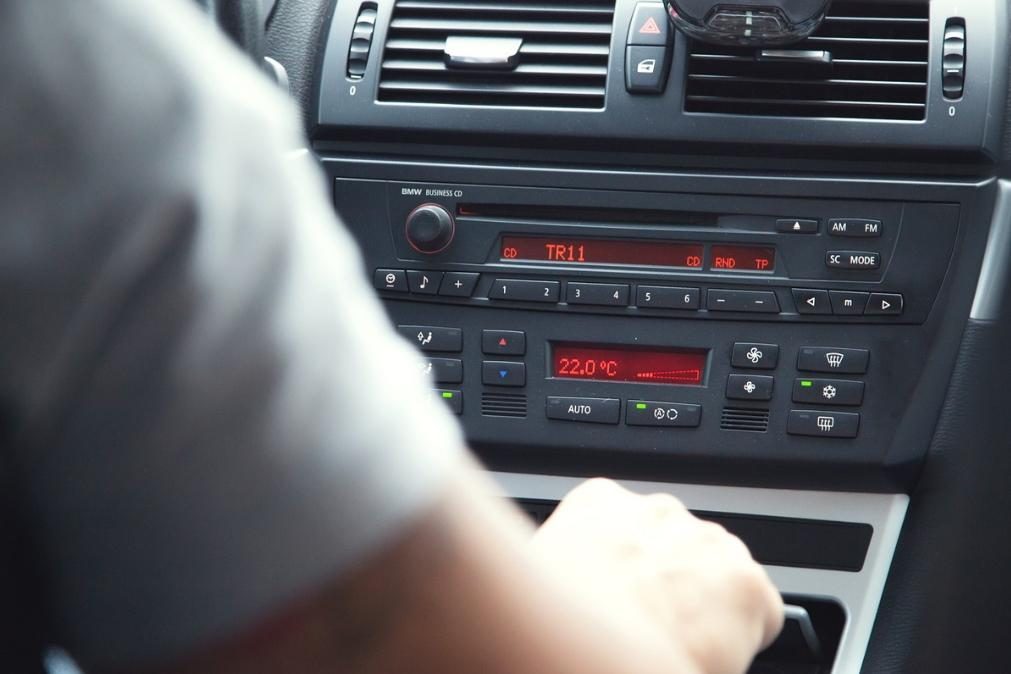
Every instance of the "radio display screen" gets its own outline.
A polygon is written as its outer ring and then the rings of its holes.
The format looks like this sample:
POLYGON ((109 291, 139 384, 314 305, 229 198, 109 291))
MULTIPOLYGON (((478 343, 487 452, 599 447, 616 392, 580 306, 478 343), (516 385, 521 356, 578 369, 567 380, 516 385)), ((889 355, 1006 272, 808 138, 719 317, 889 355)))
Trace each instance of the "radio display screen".
POLYGON ((529 261, 586 264, 635 265, 698 269, 703 267, 704 245, 694 243, 680 243, 650 240, 631 240, 580 238, 531 237, 506 235, 502 238, 501 259, 507 261, 529 261))
POLYGON ((555 343, 552 349, 552 376, 556 378, 680 385, 701 385, 704 379, 707 356, 705 351, 685 349, 653 348, 555 343))
POLYGON ((775 266, 775 248, 766 247, 735 245, 713 245, 711 251, 711 263, 710 268, 715 271, 729 270, 734 271, 747 271, 768 272, 773 270, 775 266))

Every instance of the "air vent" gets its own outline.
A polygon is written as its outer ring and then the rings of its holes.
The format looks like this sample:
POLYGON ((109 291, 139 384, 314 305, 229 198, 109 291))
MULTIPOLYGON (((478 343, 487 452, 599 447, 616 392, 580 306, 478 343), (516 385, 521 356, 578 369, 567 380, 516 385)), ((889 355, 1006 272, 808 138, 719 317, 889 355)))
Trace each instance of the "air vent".
POLYGON ((379 101, 462 105, 581 108, 600 109, 604 103, 615 0, 397 0, 384 53, 378 97, 379 101), (465 42, 468 37, 478 53, 495 51, 511 43, 519 46, 514 58, 497 64, 448 60, 447 42, 465 42), (483 49, 473 38, 488 39, 488 49, 483 49))
POLYGON ((527 396, 520 394, 508 394, 484 393, 482 397, 481 408, 483 416, 498 417, 525 418, 527 414, 527 396))
POLYGON ((723 409, 721 420, 721 429, 726 430, 760 432, 767 432, 770 416, 770 410, 727 407, 723 409))
POLYGON ((929 49, 929 3, 924 0, 912 2, 835 0, 823 25, 809 38, 785 49, 769 50, 716 46, 694 42, 690 46, 685 109, 689 112, 720 113, 737 115, 868 119, 883 120, 924 120, 926 109, 929 49))

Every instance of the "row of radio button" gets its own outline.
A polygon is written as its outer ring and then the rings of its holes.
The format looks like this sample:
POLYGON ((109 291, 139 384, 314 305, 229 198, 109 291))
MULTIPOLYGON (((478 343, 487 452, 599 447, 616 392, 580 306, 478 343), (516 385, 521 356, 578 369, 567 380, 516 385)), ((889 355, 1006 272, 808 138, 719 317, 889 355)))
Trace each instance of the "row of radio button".
POLYGON ((388 269, 375 269, 373 280, 376 289, 394 292, 467 298, 472 296, 480 277, 479 273, 463 272, 449 272, 388 269))
MULTIPOLYGON (((812 315, 850 315, 891 316, 900 315, 904 308, 904 298, 901 294, 797 289, 792 290, 798 313, 812 315)), ((466 272, 440 272, 386 269, 376 269, 373 281, 377 289, 396 292, 466 298, 471 297, 479 280, 479 274, 466 272)), ((710 289, 706 295, 706 310, 751 313, 779 313, 781 309, 776 293, 770 290, 710 289)), ((554 304, 562 301, 562 282, 556 281, 521 279, 495 279, 489 293, 489 299, 554 304)), ((641 308, 685 310, 691 311, 700 310, 702 303, 701 288, 640 285, 636 287, 635 306, 641 308)), ((575 305, 626 307, 630 304, 631 288, 629 284, 571 282, 565 284, 564 302, 575 305)))

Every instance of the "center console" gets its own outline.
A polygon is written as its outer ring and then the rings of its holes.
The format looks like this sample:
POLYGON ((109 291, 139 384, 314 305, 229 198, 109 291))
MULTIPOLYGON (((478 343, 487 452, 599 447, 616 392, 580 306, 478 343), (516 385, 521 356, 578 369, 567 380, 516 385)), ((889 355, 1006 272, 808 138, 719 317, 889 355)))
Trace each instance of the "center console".
POLYGON ((757 660, 754 672, 860 673, 909 499, 927 457, 971 308, 989 305, 980 272, 990 235, 998 186, 989 168, 998 152, 1007 75, 1006 6, 1000 2, 834 0, 822 25, 802 42, 774 50, 701 44, 669 28, 663 3, 617 0, 501 3, 489 0, 361 2, 338 2, 326 41, 315 108, 314 147, 333 185, 335 207, 361 245, 368 274, 398 331, 419 349, 434 390, 464 427, 468 440, 508 495, 539 520, 584 476, 608 475, 639 491, 667 491, 742 538, 796 609, 793 639, 757 660))

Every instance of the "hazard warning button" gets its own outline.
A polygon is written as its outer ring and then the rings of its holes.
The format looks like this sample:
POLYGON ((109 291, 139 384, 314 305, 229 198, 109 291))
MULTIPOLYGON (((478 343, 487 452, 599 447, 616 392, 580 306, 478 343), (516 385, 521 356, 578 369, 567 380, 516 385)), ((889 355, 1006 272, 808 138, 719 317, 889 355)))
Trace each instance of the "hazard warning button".
POLYGON ((662 3, 656 2, 640 2, 636 6, 629 30, 627 45, 632 46, 668 46, 673 36, 670 23, 667 17, 662 3))

